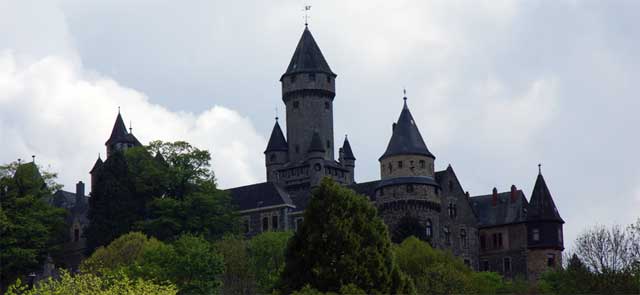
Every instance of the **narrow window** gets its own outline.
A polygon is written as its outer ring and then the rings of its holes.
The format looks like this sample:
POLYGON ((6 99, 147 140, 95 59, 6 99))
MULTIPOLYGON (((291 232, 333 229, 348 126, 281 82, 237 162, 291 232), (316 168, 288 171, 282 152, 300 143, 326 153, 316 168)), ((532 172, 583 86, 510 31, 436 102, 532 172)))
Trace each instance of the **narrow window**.
POLYGON ((494 233, 493 232, 492 237, 493 244, 492 244, 494 249, 498 248, 498 242, 497 235, 498 234, 494 233))
POLYGON ((398 161, 398 166, 399 170, 401 168, 403 168, 403 162, 402 161, 398 161))
POLYGON ((426 225, 426 231, 425 233, 427 238, 431 238, 433 233, 433 229, 431 220, 427 220, 426 225))
POLYGON ((269 221, 268 217, 263 217, 262 222, 262 231, 265 232, 269 230, 269 221))
POLYGON ((298 153, 299 153, 300 147, 299 149, 299 145, 295 145, 295 152, 298 153))
POLYGON ((325 110, 330 110, 331 106, 329 102, 325 102, 324 104, 325 108, 325 110))
POLYGON ((326 148, 329 149, 330 149, 331 145, 331 143, 328 139, 326 142, 326 148))
POLYGON ((498 238, 498 247, 500 250, 503 246, 503 237, 502 233, 499 233, 497 234, 498 238))
POLYGON ((79 241, 80 233, 79 229, 77 228, 75 229, 74 230, 74 242, 78 242, 79 241))
POLYGON ((503 271, 506 273, 511 272, 511 261, 510 257, 506 257, 504 258, 503 259, 503 271))
POLYGON ((294 109, 298 109, 299 107, 299 101, 294 101, 293 103, 293 107, 294 109))
POLYGON ((424 160, 420 160, 419 163, 421 169, 424 169, 425 167, 425 162, 424 160))
POLYGON ((392 164, 390 163, 389 162, 388 167, 389 173, 392 173, 392 164))
POLYGON ((277 216, 272 216, 272 228, 273 230, 277 230, 278 228, 278 216, 276 215, 277 216))
POLYGON ((550 253, 548 254, 547 255, 547 266, 550 267, 554 267, 555 265, 555 254, 550 253))
POLYGON ((539 229, 535 228, 537 229, 533 229, 532 233, 532 237, 533 241, 539 241, 540 237, 539 229))
POLYGON ((466 230, 463 228, 464 229, 460 229, 460 243, 463 248, 467 248, 467 237, 466 230))
POLYGON ((481 271, 489 271, 489 261, 487 260, 483 260, 481 264, 481 271))
POLYGON ((563 238, 562 231, 561 227, 558 227, 557 232, 558 236, 558 240, 561 244, 563 242, 563 238))
POLYGON ((451 242, 450 232, 448 226, 445 226, 443 230, 444 231, 445 241, 448 244, 452 243, 451 242))
POLYGON ((315 81, 316 80, 316 76, 315 73, 310 73, 309 75, 309 79, 312 81, 315 81))
POLYGON ((453 204, 453 216, 454 218, 457 217, 457 205, 455 204, 453 204))

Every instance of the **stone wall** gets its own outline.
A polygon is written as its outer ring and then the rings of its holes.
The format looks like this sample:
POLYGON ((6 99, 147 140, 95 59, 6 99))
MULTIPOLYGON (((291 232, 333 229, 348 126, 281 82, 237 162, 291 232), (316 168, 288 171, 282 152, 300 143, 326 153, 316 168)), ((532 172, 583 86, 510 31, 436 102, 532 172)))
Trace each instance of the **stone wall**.
POLYGON ((555 249, 531 249, 527 251, 527 265, 528 279, 531 281, 537 281, 542 273, 549 269, 556 269, 562 267, 562 251, 555 249), (550 255, 553 255, 554 259, 553 263, 550 266, 548 260, 550 255))
POLYGON ((434 159, 425 156, 415 155, 400 155, 388 157, 380 161, 381 180, 395 177, 412 176, 425 176, 434 177, 434 159))

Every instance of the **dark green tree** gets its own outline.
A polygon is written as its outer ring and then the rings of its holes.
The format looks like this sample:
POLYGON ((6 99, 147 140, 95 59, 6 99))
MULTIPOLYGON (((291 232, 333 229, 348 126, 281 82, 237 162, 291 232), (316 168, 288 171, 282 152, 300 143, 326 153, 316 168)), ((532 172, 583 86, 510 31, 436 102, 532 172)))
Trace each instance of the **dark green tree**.
POLYGON ((55 256, 63 239, 65 211, 49 205, 48 200, 51 196, 52 190, 61 187, 54 182, 56 174, 43 172, 33 163, 20 164, 13 163, 0 167, 0 285, 5 286, 17 278, 38 270, 41 266, 47 255, 55 256))
POLYGON ((284 268, 285 262, 285 253, 288 241, 293 236, 292 232, 287 231, 285 232, 266 232, 256 236, 249 240, 248 248, 252 269, 255 274, 259 292, 261 293, 271 293, 281 274, 284 268))
POLYGON ((410 281, 399 269, 395 262, 387 227, 377 214, 376 209, 365 197, 339 185, 328 179, 324 179, 318 188, 314 189, 310 202, 304 214, 304 221, 289 243, 286 254, 286 263, 278 285, 279 290, 287 295, 308 285, 322 292, 338 292, 342 286, 352 284, 368 294, 377 293, 409 293, 414 292, 410 281))
POLYGON ((217 250, 223 257, 224 263, 224 273, 221 278, 222 282, 221 294, 256 294, 256 284, 255 275, 248 251, 248 241, 244 238, 237 235, 227 235, 213 244, 217 250))

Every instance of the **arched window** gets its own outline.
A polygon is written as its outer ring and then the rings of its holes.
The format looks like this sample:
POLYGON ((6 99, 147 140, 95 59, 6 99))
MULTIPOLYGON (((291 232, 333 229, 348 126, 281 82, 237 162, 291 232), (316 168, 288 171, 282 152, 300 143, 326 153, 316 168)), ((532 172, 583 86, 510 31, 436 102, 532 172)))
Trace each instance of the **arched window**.
POLYGON ((389 173, 393 172, 392 171, 392 164, 390 163, 389 162, 388 167, 389 173))
POLYGON ((431 238, 433 234, 433 228, 431 220, 427 220, 426 225, 426 229, 425 234, 427 238, 431 238))

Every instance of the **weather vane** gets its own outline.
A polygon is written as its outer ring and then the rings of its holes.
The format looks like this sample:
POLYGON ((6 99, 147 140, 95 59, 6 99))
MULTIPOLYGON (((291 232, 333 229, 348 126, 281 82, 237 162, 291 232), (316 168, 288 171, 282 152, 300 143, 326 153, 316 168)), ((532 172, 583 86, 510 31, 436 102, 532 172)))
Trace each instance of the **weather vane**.
POLYGON ((312 6, 310 5, 305 5, 303 10, 305 14, 304 13, 305 26, 308 26, 308 19, 310 18, 309 14, 312 6))

